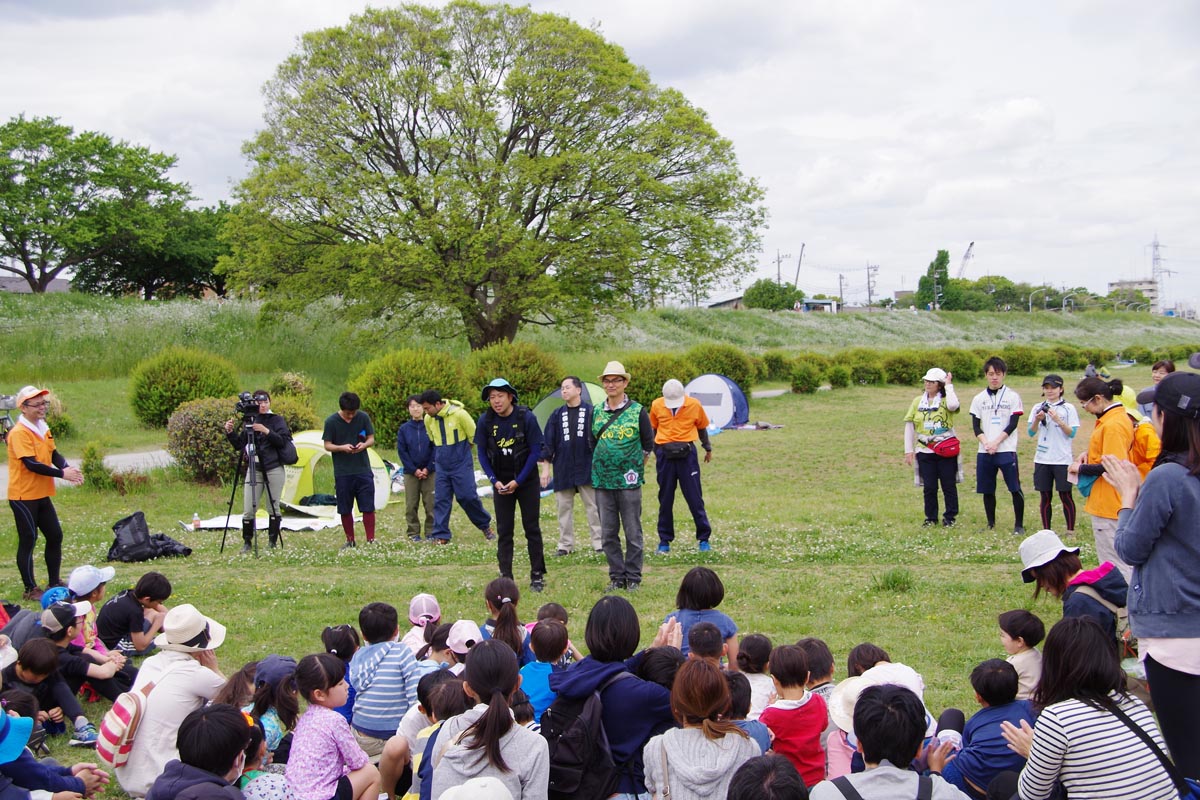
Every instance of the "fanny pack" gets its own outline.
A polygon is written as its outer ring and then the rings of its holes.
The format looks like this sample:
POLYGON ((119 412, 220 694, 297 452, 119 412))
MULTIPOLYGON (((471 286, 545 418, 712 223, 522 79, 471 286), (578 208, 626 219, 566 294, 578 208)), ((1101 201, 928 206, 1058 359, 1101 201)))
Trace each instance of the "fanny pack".
POLYGON ((948 458, 953 458, 959 455, 961 448, 960 440, 956 437, 948 437, 930 445, 929 446, 933 453, 941 457, 948 458))
POLYGON ((662 453, 667 460, 679 460, 687 458, 691 453, 693 448, 692 444, 688 442, 668 442, 661 445, 662 453))

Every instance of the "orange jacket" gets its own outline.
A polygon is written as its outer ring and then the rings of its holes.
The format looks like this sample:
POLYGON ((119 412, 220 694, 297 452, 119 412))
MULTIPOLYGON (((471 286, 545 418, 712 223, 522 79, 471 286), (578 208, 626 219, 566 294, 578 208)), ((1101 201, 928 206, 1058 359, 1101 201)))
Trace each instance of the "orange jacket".
MULTIPOLYGON (((1132 421, 1119 403, 1103 413, 1097 420, 1095 428, 1089 442, 1086 463, 1100 464, 1102 455, 1112 455, 1121 459, 1129 459, 1134 436, 1132 421)), ((1101 476, 1095 480, 1084 509, 1089 514, 1108 519, 1116 519, 1121 506, 1120 497, 1115 488, 1101 476)))

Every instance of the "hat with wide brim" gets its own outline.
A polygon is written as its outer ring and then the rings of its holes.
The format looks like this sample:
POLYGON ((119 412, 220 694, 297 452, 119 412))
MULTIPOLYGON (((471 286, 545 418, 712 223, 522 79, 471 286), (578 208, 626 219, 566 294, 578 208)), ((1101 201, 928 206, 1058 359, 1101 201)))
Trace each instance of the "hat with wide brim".
POLYGON ((513 796, 504 783, 495 777, 489 776, 484 776, 467 779, 464 783, 448 789, 440 795, 441 800, 513 800, 513 796))
POLYGON ((614 360, 607 363, 604 369, 599 376, 601 380, 606 376, 614 375, 622 377, 627 380, 631 380, 631 374, 627 371, 622 363, 614 360))
POLYGON ((155 638, 154 643, 163 650, 182 652, 199 652, 216 649, 223 643, 226 635, 226 627, 202 614, 192 604, 185 604, 169 609, 163 620, 163 631, 155 638))
POLYGON ((494 389, 499 389, 509 393, 512 397, 514 403, 518 402, 518 396, 517 392, 508 381, 502 378, 497 378, 493 380, 482 389, 482 400, 486 403, 489 399, 490 392, 494 389))
POLYGON ((1043 529, 1027 537, 1021 542, 1019 550, 1023 566, 1021 574, 1024 582, 1031 583, 1036 580, 1032 573, 1033 569, 1049 563, 1063 553, 1079 553, 1079 547, 1067 547, 1053 530, 1043 529))
POLYGON ((850 734, 853 730, 853 711, 859 695, 869 684, 860 676, 851 676, 837 683, 829 696, 828 709, 830 720, 842 731, 850 734))
POLYGON ((34 721, 31 717, 11 716, 6 713, 0 713, 0 764, 6 764, 13 761, 20 756, 28 741, 34 725, 34 721))

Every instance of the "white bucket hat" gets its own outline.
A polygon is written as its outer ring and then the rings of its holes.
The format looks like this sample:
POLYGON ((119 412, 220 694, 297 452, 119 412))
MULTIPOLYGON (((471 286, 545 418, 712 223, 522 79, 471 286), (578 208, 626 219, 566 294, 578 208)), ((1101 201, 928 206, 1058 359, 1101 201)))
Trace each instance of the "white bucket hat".
POLYGON ((1035 581, 1032 569, 1042 566, 1052 561, 1063 553, 1079 553, 1079 547, 1067 547, 1053 530, 1043 529, 1027 537, 1021 542, 1019 551, 1023 566, 1022 577, 1024 582, 1031 583, 1035 581))

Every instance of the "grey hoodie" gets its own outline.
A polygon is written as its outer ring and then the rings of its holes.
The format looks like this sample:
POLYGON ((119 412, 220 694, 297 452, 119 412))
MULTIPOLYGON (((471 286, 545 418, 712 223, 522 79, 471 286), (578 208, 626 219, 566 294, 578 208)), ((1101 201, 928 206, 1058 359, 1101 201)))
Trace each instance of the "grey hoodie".
POLYGON ((547 741, 541 736, 514 722, 509 731, 501 738, 500 747, 502 756, 510 771, 504 772, 489 763, 483 749, 468 750, 465 742, 456 742, 462 732, 482 716, 488 707, 482 703, 446 721, 439 732, 433 762, 432 798, 438 798, 449 788, 460 785, 470 778, 486 776, 494 777, 501 781, 513 796, 513 800, 548 800, 549 761, 547 741))
POLYGON ((708 740, 700 728, 683 728, 670 730, 649 740, 643 750, 646 789, 654 796, 660 796, 665 785, 669 785, 672 800, 703 800, 725 797, 734 772, 747 760, 762 755, 759 745, 749 738, 732 733, 715 740, 708 740), (668 775, 664 781, 664 750, 668 775))

